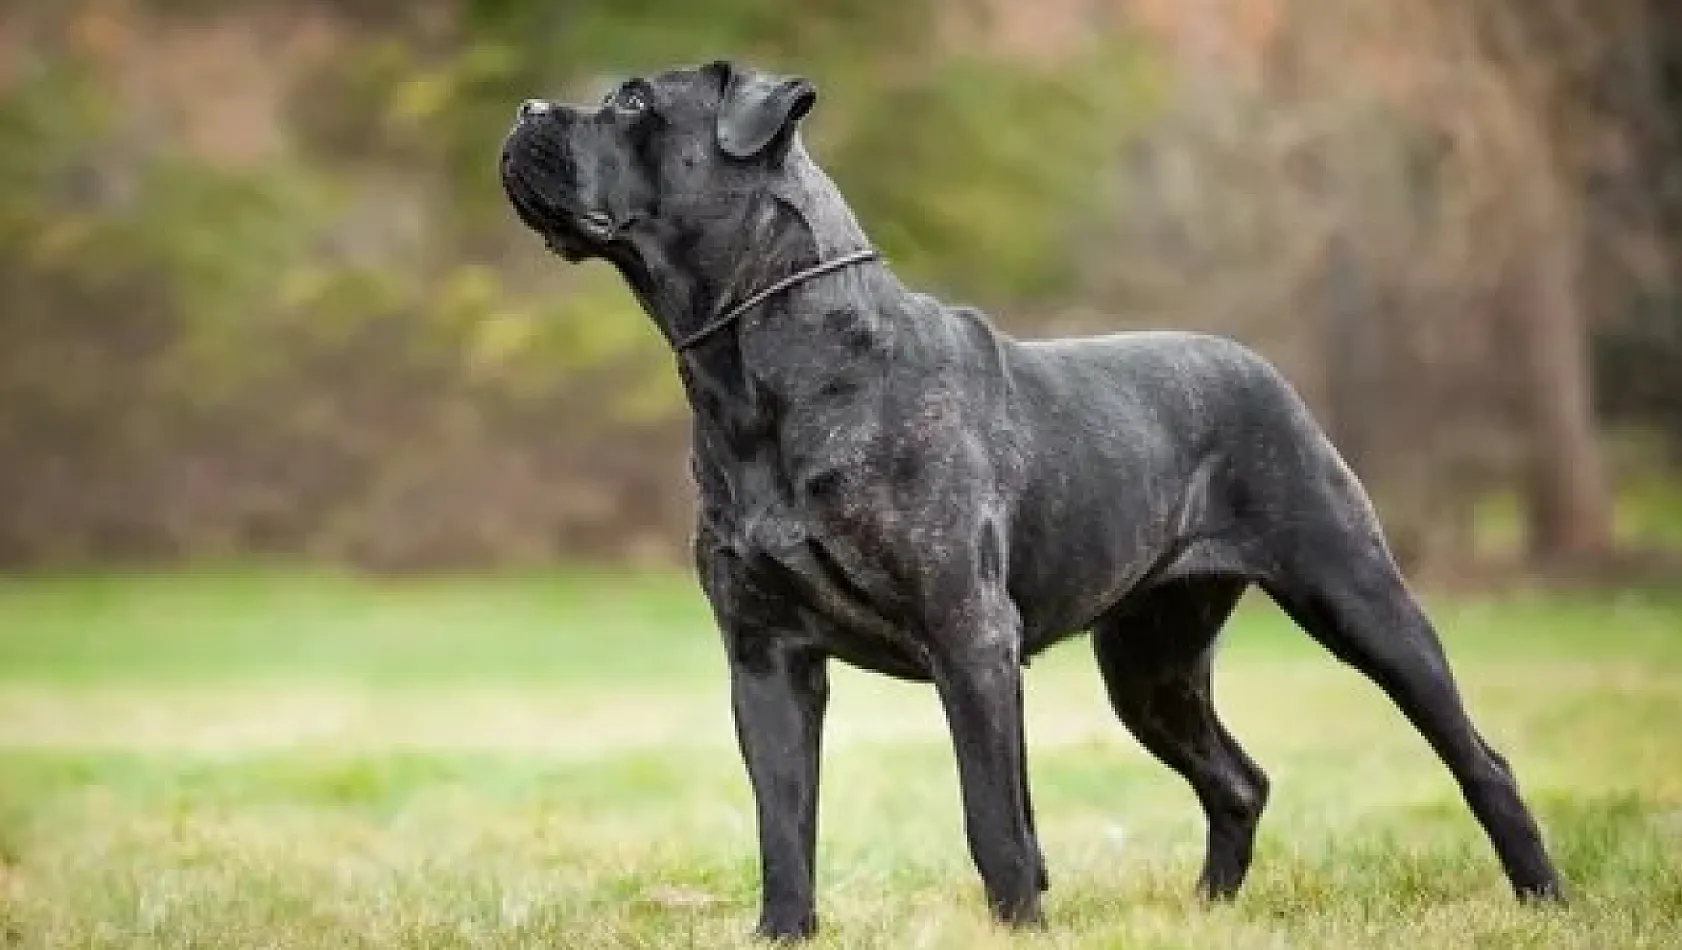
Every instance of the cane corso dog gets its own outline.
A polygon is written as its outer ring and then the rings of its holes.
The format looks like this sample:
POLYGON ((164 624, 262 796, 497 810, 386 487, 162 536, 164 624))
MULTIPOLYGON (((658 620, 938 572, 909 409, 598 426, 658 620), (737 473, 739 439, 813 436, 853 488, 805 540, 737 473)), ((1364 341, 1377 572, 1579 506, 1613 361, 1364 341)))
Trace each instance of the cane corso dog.
POLYGON ((1365 492, 1286 381, 1262 358, 1229 339, 1184 332, 1134 332, 1084 339, 1016 341, 979 314, 907 288, 877 255, 834 184, 805 151, 797 126, 817 100, 813 84, 722 62, 627 80, 594 107, 525 101, 500 151, 500 181, 518 217, 565 259, 611 262, 671 345, 693 415, 692 468, 700 499, 694 556, 728 653, 735 727, 756 803, 762 882, 761 935, 797 939, 815 930, 814 853, 821 734, 830 658, 896 677, 935 684, 956 753, 968 844, 993 915, 1011 925, 1039 925, 1047 880, 1026 779, 1021 670, 1032 656, 1073 633, 1088 630, 1114 712, 1142 745, 1191 784, 1207 816, 1207 848, 1198 888, 1212 900, 1234 896, 1246 873, 1269 781, 1220 721, 1211 701, 1211 659, 1219 631, 1246 587, 1257 584, 1310 636, 1382 687, 1450 769, 1521 899, 1558 898, 1562 888, 1509 766, 1471 723, 1433 627, 1400 576, 1365 492))

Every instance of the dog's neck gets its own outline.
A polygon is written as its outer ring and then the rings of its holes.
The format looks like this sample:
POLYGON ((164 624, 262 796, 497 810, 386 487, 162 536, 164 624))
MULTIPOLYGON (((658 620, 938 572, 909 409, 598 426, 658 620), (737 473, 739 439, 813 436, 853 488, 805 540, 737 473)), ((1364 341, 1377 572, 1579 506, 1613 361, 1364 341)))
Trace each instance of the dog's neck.
MULTIPOLYGON (((785 158, 778 178, 742 201, 729 218, 687 231, 653 224, 631 235, 629 249, 610 257, 655 323, 673 346, 723 312, 778 281, 827 260, 871 246, 834 184, 795 140, 785 158)), ((692 405, 699 411, 719 403, 750 401, 750 384, 742 357, 738 327, 728 328, 680 355, 680 372, 692 405)), ((808 289, 797 285, 758 305, 755 310, 791 312, 788 302, 808 289)), ((743 323, 753 324, 756 314, 748 313, 743 323)))

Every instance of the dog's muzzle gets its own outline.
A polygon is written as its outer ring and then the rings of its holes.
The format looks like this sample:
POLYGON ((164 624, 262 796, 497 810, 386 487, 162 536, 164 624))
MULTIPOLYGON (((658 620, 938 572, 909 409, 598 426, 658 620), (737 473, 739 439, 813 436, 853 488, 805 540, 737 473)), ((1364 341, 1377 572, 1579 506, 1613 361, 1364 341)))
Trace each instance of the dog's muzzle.
POLYGON ((622 239, 628 228, 635 224, 635 216, 622 221, 601 210, 582 207, 564 195, 565 189, 557 181, 567 164, 560 133, 540 127, 539 123, 556 121, 557 106, 544 100, 529 99, 518 106, 515 123, 504 142, 501 153, 500 175, 504 190, 518 217, 532 230, 538 233, 552 251, 575 263, 622 239))

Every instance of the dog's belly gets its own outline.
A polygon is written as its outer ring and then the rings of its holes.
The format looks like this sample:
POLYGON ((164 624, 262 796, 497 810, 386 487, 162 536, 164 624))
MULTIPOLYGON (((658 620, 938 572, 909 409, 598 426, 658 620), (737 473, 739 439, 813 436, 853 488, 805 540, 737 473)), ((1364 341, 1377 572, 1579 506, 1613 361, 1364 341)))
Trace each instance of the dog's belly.
POLYGON ((1027 489, 1013 513, 1009 531, 1008 588, 1022 621, 1025 653, 1034 653, 1086 627, 1099 615, 1172 563, 1180 552, 1183 534, 1175 522, 1183 487, 1139 489, 1153 481, 1142 469, 1155 461, 1129 457, 1117 452, 1086 466, 1072 464, 1027 489))
POLYGON ((1111 570, 1094 572, 1092 563, 1073 565, 1061 575, 1040 574, 1043 587, 1031 589, 1025 583, 1012 593, 1023 620, 1023 655, 1030 657, 1069 637, 1085 631, 1099 616, 1114 610, 1131 599, 1162 584, 1193 577, 1224 577, 1245 576, 1249 571, 1233 548, 1220 539, 1195 538, 1179 539, 1155 549, 1139 551, 1139 556, 1122 563, 1111 562, 1111 570), (1046 576, 1056 576, 1056 582, 1045 582, 1046 576))

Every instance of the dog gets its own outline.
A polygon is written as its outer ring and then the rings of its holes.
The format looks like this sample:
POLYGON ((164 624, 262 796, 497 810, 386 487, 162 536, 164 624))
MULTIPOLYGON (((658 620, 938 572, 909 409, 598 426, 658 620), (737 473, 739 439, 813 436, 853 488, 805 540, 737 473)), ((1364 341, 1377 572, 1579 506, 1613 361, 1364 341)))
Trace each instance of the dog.
POLYGON ((672 347, 693 418, 691 468, 700 499, 693 557, 728 653, 734 723, 755 800, 762 890, 758 935, 798 940, 816 931, 814 859, 820 749, 830 658, 895 677, 934 683, 957 754, 967 841, 993 916, 1010 926, 1043 926, 1040 896, 1048 884, 1027 783, 1020 670, 1035 653, 1088 630, 1113 711, 1140 743, 1192 785, 1207 817, 1207 846, 1198 888, 1210 900, 1233 897, 1247 872, 1269 780, 1221 723, 1211 702, 1211 664, 1218 633, 1245 589, 1259 585, 1308 635, 1381 686, 1451 770, 1520 899, 1561 899, 1562 886, 1508 764, 1469 720, 1435 630, 1402 579, 1365 491, 1277 369, 1235 341, 1191 332, 1144 331, 1081 339, 1016 341, 975 309, 949 306, 903 285, 876 253, 836 187, 807 153, 798 128, 818 98, 812 82, 720 61, 626 80, 592 108, 532 99, 522 104, 500 150, 500 181, 515 214, 564 259, 610 262, 672 347))

